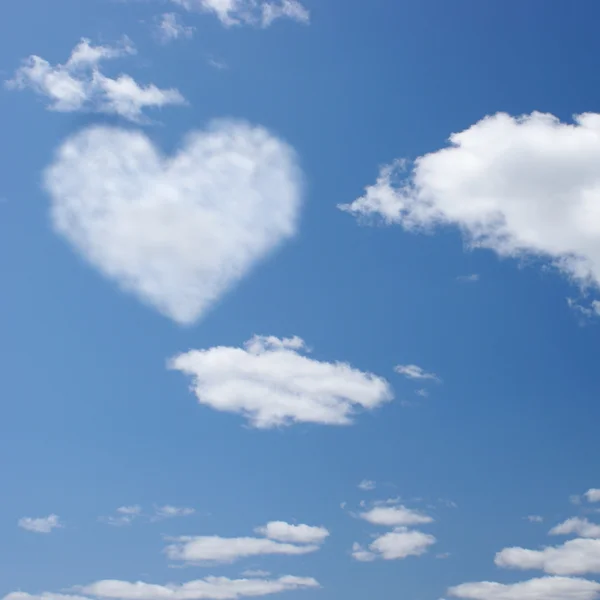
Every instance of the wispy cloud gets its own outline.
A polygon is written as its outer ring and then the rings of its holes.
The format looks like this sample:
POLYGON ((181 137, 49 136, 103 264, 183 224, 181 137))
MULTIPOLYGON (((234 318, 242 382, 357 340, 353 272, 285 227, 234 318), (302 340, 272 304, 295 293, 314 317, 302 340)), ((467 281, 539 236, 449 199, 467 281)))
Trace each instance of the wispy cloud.
POLYGON ((142 515, 142 508, 138 505, 133 505, 129 506, 122 506, 116 509, 116 514, 115 515, 99 517, 99 521, 112 526, 126 526, 131 524, 136 519, 142 515))
POLYGON ((171 0, 176 4, 188 10, 194 10, 214 14, 224 26, 228 27, 244 25, 248 25, 265 28, 271 26, 276 20, 289 19, 307 25, 310 21, 310 11, 298 0, 171 0))
POLYGON ((360 489, 364 491, 370 491, 375 489, 376 487, 376 483, 375 481, 367 480, 365 479, 359 483, 357 487, 360 489))
POLYGON ((152 84, 140 85, 129 75, 121 74, 115 79, 103 75, 99 68, 102 61, 119 58, 137 53, 129 38, 124 38, 120 44, 115 46, 92 46, 89 40, 84 38, 73 50, 67 62, 63 64, 52 65, 41 57, 33 55, 24 60, 22 65, 16 72, 13 78, 5 82, 7 88, 11 90, 21 90, 30 89, 47 100, 49 110, 60 112, 73 112, 86 111, 118 115, 130 121, 139 122, 144 121, 144 110, 148 108, 160 108, 170 105, 183 105, 186 101, 177 89, 162 89, 152 84))
POLYGON ((175 13, 170 12, 162 14, 158 19, 156 26, 156 34, 161 42, 166 43, 180 39, 189 39, 194 35, 195 27, 184 25, 180 16, 175 13))
POLYGON ((440 382, 441 380, 437 375, 431 372, 428 372, 421 367, 417 365, 411 364, 405 365, 398 365, 394 368, 395 372, 409 379, 416 380, 430 380, 440 382))

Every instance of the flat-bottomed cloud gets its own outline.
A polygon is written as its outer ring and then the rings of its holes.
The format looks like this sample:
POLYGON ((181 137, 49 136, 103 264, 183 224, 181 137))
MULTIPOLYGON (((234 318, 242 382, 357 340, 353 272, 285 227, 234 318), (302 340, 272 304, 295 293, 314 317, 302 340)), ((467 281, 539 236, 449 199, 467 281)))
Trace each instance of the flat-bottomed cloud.
POLYGON ((200 403, 216 410, 244 415, 253 427, 268 428, 299 423, 315 423, 333 425, 350 425, 357 409, 372 410, 392 399, 392 391, 386 380, 373 374, 360 371, 345 363, 317 361, 301 354, 304 344, 299 337, 283 339, 271 337, 255 336, 242 347, 215 347, 204 350, 193 350, 172 358, 167 366, 193 377, 193 389, 200 403))

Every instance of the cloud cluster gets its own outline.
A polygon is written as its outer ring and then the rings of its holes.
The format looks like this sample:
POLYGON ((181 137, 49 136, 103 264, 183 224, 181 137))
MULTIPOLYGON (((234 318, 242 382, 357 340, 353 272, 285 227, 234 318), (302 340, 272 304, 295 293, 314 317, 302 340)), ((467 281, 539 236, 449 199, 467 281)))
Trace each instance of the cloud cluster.
POLYGON ((268 523, 264 526, 257 528, 256 532, 265 537, 243 537, 229 538, 218 536, 184 536, 174 539, 172 544, 168 545, 164 551, 171 560, 182 561, 188 564, 217 563, 231 563, 244 558, 266 555, 303 555, 317 551, 329 535, 328 529, 304 525, 292 525, 285 522, 278 521, 268 523))
POLYGON ((45 174, 45 186, 52 199, 52 221, 55 231, 64 238, 92 265, 123 288, 181 324, 191 324, 274 248, 295 233, 301 201, 301 177, 294 150, 264 129, 240 122, 220 121, 211 124, 207 130, 191 133, 178 153, 169 159, 163 156, 142 132, 106 127, 90 127, 76 134, 63 143, 45 174))
POLYGON ((117 508, 114 515, 99 517, 100 521, 113 526, 124 526, 129 525, 135 520, 141 517, 145 517, 151 521, 158 521, 166 519, 190 516, 196 513, 195 509, 188 507, 179 507, 171 505, 155 506, 152 513, 144 515, 143 508, 139 505, 133 505, 129 506, 124 506, 117 508))
POLYGON ((408 231, 430 230, 443 225, 458 226, 471 246, 491 249, 501 256, 537 256, 545 259, 581 285, 600 286, 600 172, 597 167, 600 157, 600 114, 590 113, 575 116, 573 124, 562 123, 552 115, 536 112, 520 117, 499 113, 484 119, 465 130, 451 135, 449 146, 418 158, 408 173, 406 161, 397 161, 382 168, 375 184, 366 188, 365 194, 354 202, 338 207, 360 218, 379 217, 389 224, 398 224, 408 231))
MULTIPOLYGON (((487 581, 466 583, 449 588, 448 595, 469 600, 594 600, 600 597, 600 583, 578 577, 585 574, 600 573, 600 538, 600 527, 583 518, 575 517, 567 520, 550 529, 549 535, 564 535, 575 534, 581 536, 557 546, 548 546, 538 550, 515 547, 505 548, 495 555, 495 564, 499 567, 520 570, 541 570, 548 575, 520 582, 508 584, 487 581)), ((584 495, 587 499, 594 498, 594 489, 584 495)), ((535 518, 533 522, 541 522, 542 518, 535 518)))
POLYGON ((140 581, 134 582, 115 580, 103 580, 84 586, 73 588, 79 595, 44 593, 37 596, 21 592, 16 592, 6 595, 3 600, 85 600, 89 598, 123 600, 198 600, 236 600, 240 598, 263 596, 288 591, 321 587, 314 578, 287 575, 274 579, 258 578, 232 579, 224 577, 208 577, 179 584, 156 585, 140 581))
POLYGON ((299 423, 315 423, 333 425, 350 425, 357 409, 372 410, 392 399, 392 392, 386 380, 373 374, 360 371, 345 363, 319 361, 303 355, 304 343, 299 337, 283 339, 273 337, 255 336, 242 348, 221 346, 202 350, 193 350, 175 357, 169 361, 169 367, 193 377, 193 388, 199 402, 216 410, 241 414, 246 417, 251 425, 258 428, 268 428, 299 423))
POLYGON ((362 519, 373 525, 391 527, 392 531, 377 536, 366 548, 358 543, 354 543, 352 549, 353 558, 361 562, 370 562, 377 559, 392 560, 404 559, 410 556, 419 556, 425 553, 437 540, 433 535, 409 528, 418 525, 433 523, 433 518, 421 512, 397 504, 392 499, 384 502, 377 502, 373 508, 357 515, 362 519))
POLYGON ((266 28, 270 26, 276 20, 286 18, 305 24, 310 22, 310 12, 297 0, 171 0, 176 4, 188 10, 194 10, 214 14, 225 27, 244 25, 249 25, 266 28))
POLYGON ((59 516, 52 514, 47 517, 37 518, 24 517, 18 520, 18 526, 23 529, 30 532, 44 534, 49 534, 55 529, 64 527, 60 520, 59 516))
POLYGON ((52 65, 41 57, 33 55, 24 60, 12 79, 6 82, 6 88, 16 90, 30 89, 48 100, 48 109, 60 112, 74 112, 85 111, 118 115, 130 121, 139 122, 143 120, 145 109, 185 104, 185 99, 177 89, 162 89, 152 84, 140 85, 130 76, 122 74, 115 79, 105 76, 100 70, 100 62, 133 54, 137 51, 127 37, 117 46, 92 46, 89 40, 84 38, 73 50, 69 59, 65 64, 52 65))

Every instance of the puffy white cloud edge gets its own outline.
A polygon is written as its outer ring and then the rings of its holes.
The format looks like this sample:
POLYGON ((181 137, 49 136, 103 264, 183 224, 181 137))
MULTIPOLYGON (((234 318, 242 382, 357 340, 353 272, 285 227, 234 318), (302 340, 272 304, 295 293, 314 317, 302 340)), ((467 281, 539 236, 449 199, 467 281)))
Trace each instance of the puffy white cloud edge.
POLYGON ((563 123, 553 115, 534 112, 520 117, 499 113, 485 118, 465 130, 450 136, 449 146, 417 158, 411 168, 406 161, 398 160, 382 168, 375 183, 367 188, 364 195, 351 203, 340 205, 340 209, 362 219, 377 217, 389 224, 397 224, 409 231, 431 230, 443 226, 459 227, 470 246, 490 249, 505 257, 537 256, 547 260, 581 286, 600 287, 600 172, 597 167, 600 157, 600 114, 588 113, 574 116, 574 123, 563 123))
POLYGON ((192 388, 199 402, 216 410, 241 414, 256 428, 269 428, 299 423, 314 423, 330 425, 348 425, 352 422, 357 409, 372 410, 391 400, 393 396, 390 386, 384 378, 358 370, 346 363, 321 361, 304 356, 307 350, 300 337, 280 338, 269 336, 254 336, 242 348, 221 346, 200 350, 193 350, 174 357, 168 363, 169 368, 193 377, 192 388))

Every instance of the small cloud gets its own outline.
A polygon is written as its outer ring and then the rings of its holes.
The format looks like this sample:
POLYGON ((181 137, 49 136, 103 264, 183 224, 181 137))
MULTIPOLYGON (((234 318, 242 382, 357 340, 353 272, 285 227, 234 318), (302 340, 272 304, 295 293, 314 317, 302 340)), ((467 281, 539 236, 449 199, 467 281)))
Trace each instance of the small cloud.
POLYGON ((355 543, 352 548, 352 555, 354 559, 363 562, 370 562, 376 559, 391 560, 401 560, 411 556, 420 556, 428 551, 428 548, 437 541, 434 536, 415 530, 410 530, 405 527, 398 527, 392 531, 379 536, 369 545, 368 549, 364 549, 360 544, 355 543))
POLYGON ((297 544, 313 544, 318 545, 323 543, 330 534, 326 528, 319 526, 311 526, 304 524, 293 525, 283 521, 272 521, 261 527, 256 528, 255 532, 277 542, 283 542, 297 544))
POLYGON ((429 394, 428 390, 422 388, 415 391, 415 394, 423 398, 427 398, 429 395, 429 394))
POLYGON ((406 365, 397 365, 394 369, 395 372, 406 377, 407 378, 413 380, 430 380, 438 382, 441 382, 441 379, 434 373, 425 371, 422 367, 412 364, 406 365))
POLYGON ((212 67, 219 70, 224 70, 229 68, 228 64, 224 61, 210 56, 207 59, 207 63, 212 67))
POLYGON ((164 13, 159 17, 156 32, 158 37, 161 42, 166 43, 180 39, 190 39, 193 35, 196 28, 189 26, 185 26, 178 15, 174 13, 164 13))
POLYGON ((129 506, 122 506, 116 509, 116 515, 110 516, 103 516, 98 518, 99 521, 112 526, 125 526, 129 525, 137 518, 141 516, 142 510, 141 506, 137 505, 133 505, 129 506))
POLYGON ((587 491, 584 495, 587 501, 587 502, 592 503, 600 502, 600 489, 594 489, 592 488, 587 491))
POLYGON ((451 555, 451 553, 447 552, 443 553, 440 553, 435 556, 436 559, 445 560, 443 559, 448 559, 451 555))
POLYGON ((47 517, 39 518, 22 517, 18 522, 18 526, 21 528, 34 533, 47 534, 51 533, 55 529, 65 527, 60 521, 60 519, 56 514, 52 514, 47 517))
POLYGON ((590 319, 600 317, 600 301, 594 300, 589 304, 587 306, 578 302, 578 301, 572 298, 567 298, 567 303, 569 307, 578 314, 586 319, 590 319))
POLYGON ((532 523, 542 523, 544 519, 543 518, 542 516, 538 515, 530 515, 526 517, 525 518, 525 519, 532 523))
POLYGON ((467 275, 459 276, 456 278, 458 282, 464 283, 474 283, 479 281, 480 279, 480 275, 478 274, 471 274, 467 275))
POLYGON ((358 488, 364 491, 370 491, 375 489, 376 487, 376 482, 369 480, 363 480, 358 484, 358 488))
POLYGON ((170 505, 166 505, 164 506, 155 508, 155 515, 153 516, 153 520, 158 520, 172 518, 191 516, 196 512, 194 508, 186 507, 178 507, 170 505))

